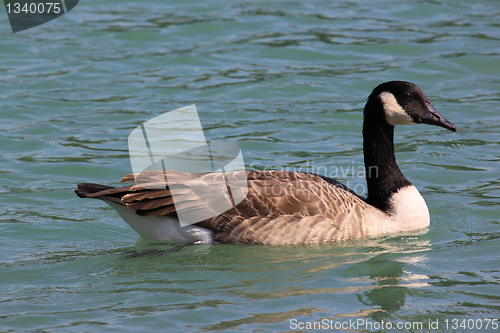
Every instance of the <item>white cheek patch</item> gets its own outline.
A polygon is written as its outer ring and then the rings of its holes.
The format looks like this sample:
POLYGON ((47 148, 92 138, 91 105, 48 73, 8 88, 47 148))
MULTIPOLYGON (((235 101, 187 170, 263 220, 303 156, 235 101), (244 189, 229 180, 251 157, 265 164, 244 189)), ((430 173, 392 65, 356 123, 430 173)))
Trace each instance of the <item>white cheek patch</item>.
POLYGON ((385 113, 386 122, 393 126, 400 124, 404 125, 408 125, 415 124, 412 119, 401 106, 397 101, 395 97, 392 93, 386 92, 382 92, 379 96, 383 106, 385 113))

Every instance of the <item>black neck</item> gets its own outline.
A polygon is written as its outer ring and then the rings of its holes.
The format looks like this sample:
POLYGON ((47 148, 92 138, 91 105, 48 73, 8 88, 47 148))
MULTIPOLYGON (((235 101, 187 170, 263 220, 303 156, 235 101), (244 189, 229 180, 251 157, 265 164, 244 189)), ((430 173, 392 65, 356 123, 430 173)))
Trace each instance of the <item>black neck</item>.
POLYGON ((384 211, 389 212, 391 208, 389 200, 393 193, 397 192, 400 188, 411 185, 411 184, 404 176, 397 165, 394 152, 394 126, 388 124, 385 120, 382 105, 374 105, 375 102, 369 101, 365 107, 363 131, 363 136, 364 140, 363 144, 366 178, 368 189, 368 194, 367 203, 368 203, 384 211), (382 112, 367 112, 367 108, 377 108, 382 112))

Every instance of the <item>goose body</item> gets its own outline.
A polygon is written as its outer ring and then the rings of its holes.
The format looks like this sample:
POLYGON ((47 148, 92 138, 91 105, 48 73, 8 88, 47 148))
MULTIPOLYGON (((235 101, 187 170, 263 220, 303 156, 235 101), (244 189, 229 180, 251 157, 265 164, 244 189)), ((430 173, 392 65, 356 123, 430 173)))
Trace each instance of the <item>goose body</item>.
MULTIPOLYGON (((174 205, 168 182, 166 188, 160 189, 145 188, 138 185, 116 188, 95 184, 81 183, 75 191, 79 197, 103 200, 116 210, 123 219, 142 237, 152 241, 194 243, 285 244, 311 244, 336 241, 422 229, 429 225, 430 219, 426 203, 416 188, 404 177, 396 163, 393 138, 395 125, 424 123, 443 127, 455 132, 456 127, 433 109, 424 93, 414 84, 402 81, 390 81, 377 86, 370 95, 364 111, 363 142, 368 193, 367 199, 362 197, 335 180, 315 174, 278 170, 264 171, 226 172, 226 176, 234 182, 241 182, 246 189, 243 201, 223 213, 182 228, 176 216, 183 210, 215 210, 218 203, 214 200, 198 197, 194 192, 184 193, 185 200, 174 205)), ((170 170, 164 171, 162 179, 176 179, 184 185, 194 182, 213 186, 214 180, 221 177, 219 173, 193 174, 170 170)), ((134 183, 135 175, 126 175, 121 181, 134 183)), ((153 182, 155 175, 149 176, 153 182)))

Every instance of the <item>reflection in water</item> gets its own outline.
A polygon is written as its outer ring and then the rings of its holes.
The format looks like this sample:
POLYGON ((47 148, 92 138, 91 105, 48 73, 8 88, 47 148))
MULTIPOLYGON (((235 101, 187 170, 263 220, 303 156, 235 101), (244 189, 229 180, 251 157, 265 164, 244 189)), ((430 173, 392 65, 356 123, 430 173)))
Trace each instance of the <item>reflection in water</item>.
POLYGON ((413 249, 404 251, 407 255, 403 257, 397 256, 390 251, 386 251, 362 263, 357 264, 356 270, 362 275, 368 275, 370 280, 375 282, 378 287, 364 292, 357 295, 360 302, 371 307, 376 307, 381 310, 370 313, 372 319, 380 322, 391 316, 391 314, 401 309, 405 304, 406 295, 410 293, 410 288, 427 286, 427 283, 412 283, 412 281, 417 280, 427 279, 427 276, 417 275, 404 271, 405 264, 414 264, 418 262, 423 262, 427 260, 427 255, 420 253, 415 255, 415 252, 420 252, 430 247, 427 241, 421 241, 414 238, 413 249))
POLYGON ((363 304, 371 306, 378 306, 382 311, 374 312, 371 316, 372 319, 379 321, 388 317, 388 313, 394 312, 400 309, 405 303, 405 298, 408 291, 406 287, 398 286, 399 280, 403 274, 403 263, 385 260, 383 256, 378 256, 367 261, 366 264, 374 268, 370 275, 370 279, 377 281, 378 285, 382 286, 381 288, 377 288, 361 294, 358 294, 358 298, 363 304))
MULTIPOLYGON (((229 244, 199 245, 178 245, 156 244, 140 240, 133 251, 121 256, 127 260, 118 260, 109 274, 129 277, 125 284, 116 283, 118 291, 155 291, 160 294, 165 293, 165 300, 181 295, 189 299, 168 306, 169 311, 193 310, 209 307, 222 311, 230 298, 232 307, 243 309, 258 300, 261 305, 241 312, 249 314, 242 316, 232 313, 218 323, 197 326, 200 331, 211 331, 242 328, 247 325, 288 325, 292 319, 319 321, 324 319, 340 322, 361 319, 379 322, 394 319, 394 313, 405 306, 406 297, 415 288, 426 286, 427 275, 412 274, 410 266, 424 266, 427 259, 426 251, 430 248, 429 241, 413 237, 402 236, 313 246, 246 246, 229 244), (348 298, 353 311, 349 311, 345 307, 339 308, 333 302, 336 296, 348 298), (308 299, 313 306, 304 306, 303 299, 308 299), (213 299, 214 293, 219 295, 219 299, 213 299), (205 299, 212 299, 208 304, 205 299)), ((123 308, 122 311, 136 311, 123 308)))

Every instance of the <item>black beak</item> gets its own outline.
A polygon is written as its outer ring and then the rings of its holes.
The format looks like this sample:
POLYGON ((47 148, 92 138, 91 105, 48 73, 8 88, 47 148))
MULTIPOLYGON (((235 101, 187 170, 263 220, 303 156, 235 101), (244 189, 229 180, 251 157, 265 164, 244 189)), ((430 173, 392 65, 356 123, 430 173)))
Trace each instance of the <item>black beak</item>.
POLYGON ((447 120, 440 114, 428 103, 426 103, 427 110, 428 110, 427 114, 420 118, 420 122, 423 123, 431 125, 439 126, 452 131, 456 133, 456 126, 452 123, 447 120))

